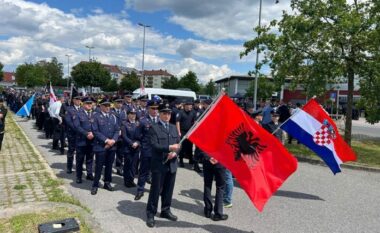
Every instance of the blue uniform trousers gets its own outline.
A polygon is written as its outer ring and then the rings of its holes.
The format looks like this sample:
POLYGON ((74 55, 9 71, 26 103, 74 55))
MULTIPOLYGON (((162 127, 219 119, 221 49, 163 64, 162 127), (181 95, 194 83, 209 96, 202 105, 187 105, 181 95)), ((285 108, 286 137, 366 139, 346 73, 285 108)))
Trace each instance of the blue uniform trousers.
POLYGON ((94 157, 92 149, 92 145, 90 144, 91 145, 81 146, 77 146, 76 149, 76 172, 77 178, 82 178, 84 160, 86 160, 86 170, 87 176, 92 175, 93 173, 93 157, 94 157))
POLYGON ((110 151, 108 150, 104 152, 95 152, 95 158, 96 156, 95 165, 95 175, 93 185, 93 187, 99 187, 99 181, 101 177, 103 166, 105 166, 104 177, 104 182, 107 183, 111 183, 112 181, 112 166, 115 159, 115 151, 110 151))
POLYGON ((124 181, 125 183, 129 183, 134 181, 135 174, 135 167, 138 161, 140 152, 141 151, 138 150, 134 151, 124 152, 124 162, 123 171, 124 181))

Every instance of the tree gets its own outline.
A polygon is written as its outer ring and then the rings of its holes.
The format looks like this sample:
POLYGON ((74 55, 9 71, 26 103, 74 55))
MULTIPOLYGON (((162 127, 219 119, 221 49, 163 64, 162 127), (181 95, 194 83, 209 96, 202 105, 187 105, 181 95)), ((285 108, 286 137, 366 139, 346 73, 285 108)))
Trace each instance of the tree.
POLYGON ((125 91, 132 92, 138 88, 140 87, 140 81, 135 72, 131 72, 133 73, 127 75, 123 78, 122 79, 120 85, 120 90, 125 91))
POLYGON ((45 85, 48 80, 46 74, 46 70, 41 66, 36 64, 26 63, 17 67, 16 72, 16 81, 18 85, 29 87, 41 86, 45 85))
MULTIPOLYGON (((281 21, 272 21, 270 25, 255 29, 259 36, 254 39, 244 43, 245 51, 240 54, 244 56, 255 50, 264 53, 264 59, 256 66, 259 70, 265 63, 271 68, 271 72, 276 82, 283 84, 286 78, 291 77, 293 88, 298 84, 302 84, 308 92, 308 95, 324 95, 328 83, 346 82, 348 86, 348 92, 345 131, 345 141, 351 143, 352 113, 354 82, 354 77, 360 77, 362 81, 362 86, 369 81, 371 75, 379 75, 378 66, 371 66, 379 60, 379 44, 380 38, 379 15, 380 3, 373 1, 360 1, 354 0, 352 4, 342 0, 292 0, 291 4, 294 14, 290 15, 284 12, 281 21), (279 33, 274 32, 277 28, 279 33)), ((379 102, 372 96, 362 96, 366 99, 371 99, 379 107, 379 102)), ((376 120, 371 122, 380 121, 380 116, 377 116, 376 120)))
POLYGON ((179 81, 177 77, 173 76, 169 77, 171 78, 165 80, 162 84, 162 88, 169 89, 178 89, 179 87, 179 81))
POLYGON ((191 71, 190 70, 187 74, 182 77, 181 78, 179 81, 179 87, 183 88, 187 88, 190 89, 195 92, 198 92, 200 89, 199 81, 195 73, 191 71))
MULTIPOLYGON (((273 93, 277 90, 275 83, 272 82, 263 75, 261 75, 258 80, 257 98, 262 100, 266 100, 271 98, 273 93)), ((246 97, 253 97, 254 93, 255 82, 253 81, 251 81, 249 86, 247 90, 246 91, 246 97)))
POLYGON ((103 67, 101 63, 100 63, 96 61, 92 60, 89 62, 81 62, 73 67, 71 74, 71 76, 75 82, 78 87, 96 87, 105 88, 110 81, 111 80, 111 76, 108 70, 107 70, 103 67))
POLYGON ((47 79, 51 82, 53 86, 66 86, 67 84, 67 80, 64 80, 63 77, 63 65, 62 63, 58 63, 58 61, 56 57, 53 57, 50 62, 44 62, 40 64, 46 71, 47 79))
POLYGON ((111 79, 109 83, 107 85, 103 90, 107 92, 113 92, 118 91, 119 87, 119 86, 116 79, 111 79))
POLYGON ((0 81, 4 80, 3 79, 4 73, 3 75, 3 70, 2 70, 4 66, 3 65, 0 61, 0 81))
POLYGON ((214 79, 210 79, 208 83, 204 86, 204 93, 211 96, 215 96, 216 94, 216 86, 214 81, 212 80, 214 79))

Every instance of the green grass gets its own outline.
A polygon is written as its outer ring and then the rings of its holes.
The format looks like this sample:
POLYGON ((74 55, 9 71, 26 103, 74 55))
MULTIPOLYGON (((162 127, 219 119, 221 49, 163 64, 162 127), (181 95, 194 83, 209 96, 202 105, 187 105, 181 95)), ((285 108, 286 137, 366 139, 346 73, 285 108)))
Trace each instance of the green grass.
POLYGON ((18 184, 13 187, 15 190, 22 190, 27 188, 27 186, 23 184, 18 184))
POLYGON ((92 232, 85 222, 81 214, 71 209, 60 207, 61 208, 56 208, 52 210, 46 211, 34 212, 36 213, 18 215, 7 219, 0 219, 0 233, 27 233, 38 232, 38 225, 44 223, 52 221, 59 220, 67 218, 74 218, 79 219, 80 223, 80 233, 90 233, 92 232))
MULTIPOLYGON (((352 147, 355 152, 357 156, 357 161, 351 163, 357 164, 380 168, 380 142, 376 141, 364 140, 360 141, 352 140, 352 147)), ((286 146, 292 154, 311 158, 316 159, 320 159, 316 154, 306 147, 302 145, 292 144, 286 144, 286 146)))

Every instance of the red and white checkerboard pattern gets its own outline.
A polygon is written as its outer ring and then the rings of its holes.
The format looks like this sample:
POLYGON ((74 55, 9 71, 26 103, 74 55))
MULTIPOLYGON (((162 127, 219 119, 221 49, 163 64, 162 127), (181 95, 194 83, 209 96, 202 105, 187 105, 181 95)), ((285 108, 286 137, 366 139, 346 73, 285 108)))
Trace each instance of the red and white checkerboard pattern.
POLYGON ((313 137, 314 142, 318 145, 320 146, 324 146, 331 143, 331 136, 327 126, 325 125, 323 125, 320 130, 315 133, 313 137))

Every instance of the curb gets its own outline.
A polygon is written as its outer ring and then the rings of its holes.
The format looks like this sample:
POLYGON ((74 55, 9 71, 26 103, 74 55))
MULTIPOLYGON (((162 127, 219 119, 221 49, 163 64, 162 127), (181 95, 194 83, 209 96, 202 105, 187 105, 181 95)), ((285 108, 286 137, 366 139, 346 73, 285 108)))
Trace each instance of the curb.
POLYGON ((92 231, 94 233, 100 233, 105 232, 101 228, 98 222, 94 220, 94 219, 87 211, 82 208, 78 206, 67 203, 49 202, 36 202, 32 203, 22 203, 11 206, 13 207, 0 210, 0 218, 11 218, 11 217, 23 214, 34 213, 37 211, 51 210, 55 208, 64 207, 71 210, 73 209, 77 212, 83 217, 86 224, 92 231))
MULTIPOLYGON (((380 173, 380 168, 364 166, 352 164, 342 164, 340 165, 342 168, 346 168, 348 169, 364 171, 380 173)), ((300 155, 295 155, 295 156, 299 162, 304 162, 309 163, 314 165, 318 165, 322 166, 327 167, 327 166, 322 160, 310 158, 300 155)))

